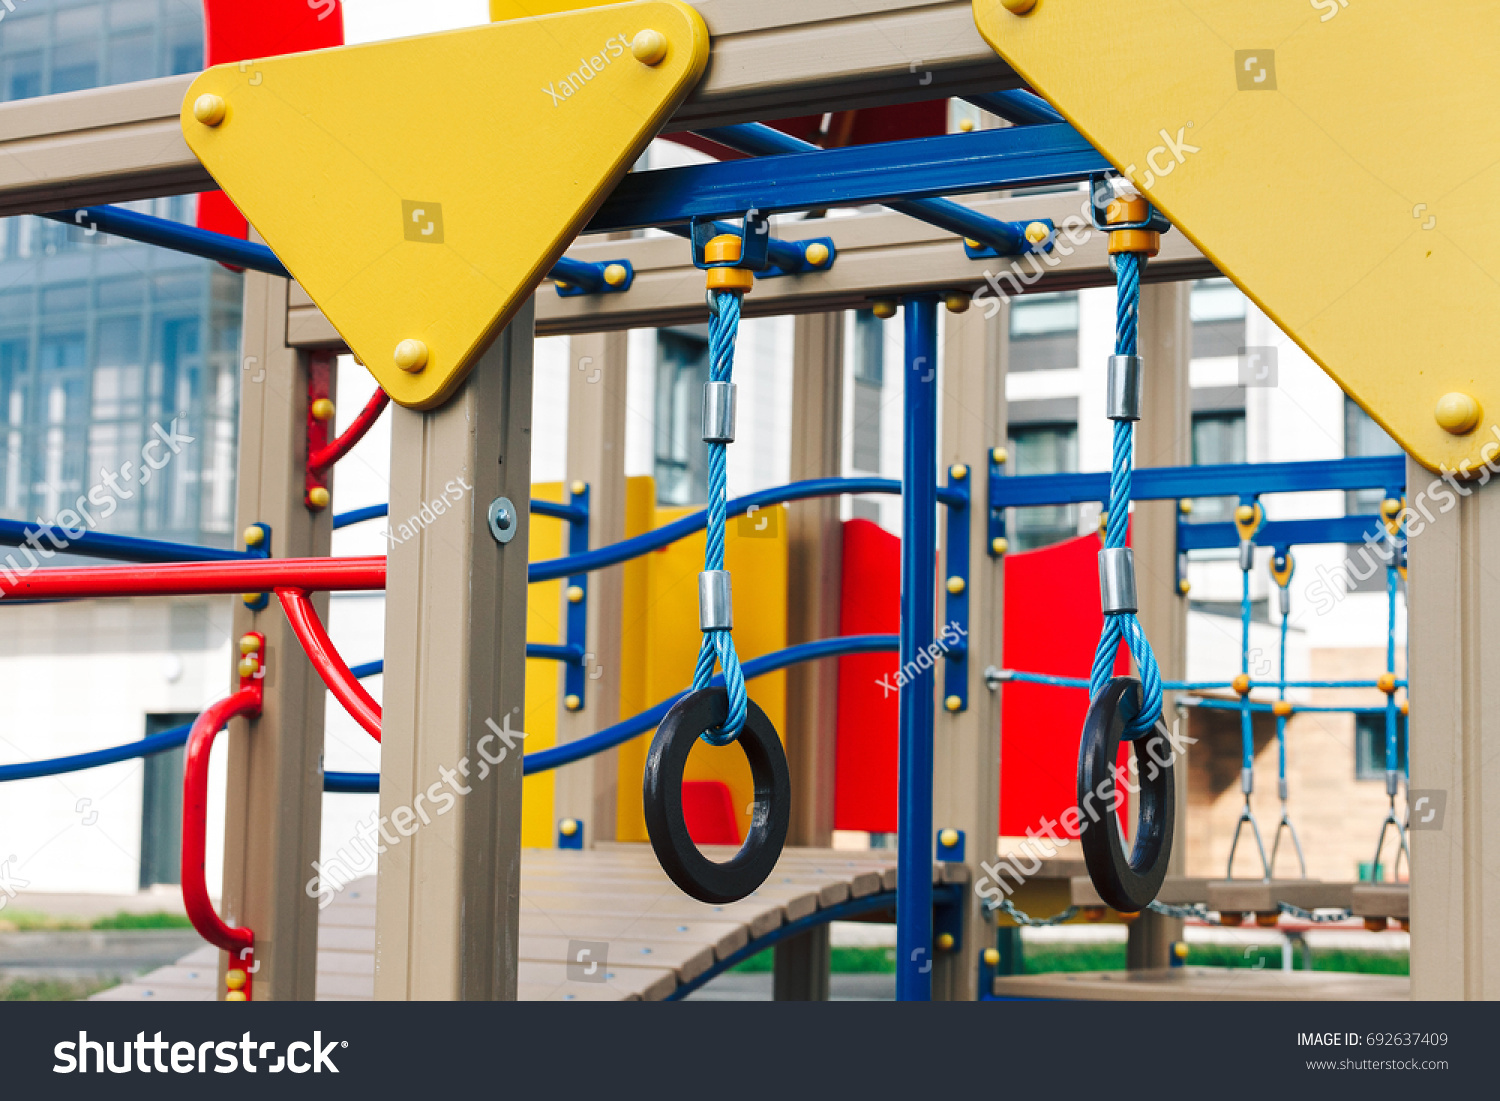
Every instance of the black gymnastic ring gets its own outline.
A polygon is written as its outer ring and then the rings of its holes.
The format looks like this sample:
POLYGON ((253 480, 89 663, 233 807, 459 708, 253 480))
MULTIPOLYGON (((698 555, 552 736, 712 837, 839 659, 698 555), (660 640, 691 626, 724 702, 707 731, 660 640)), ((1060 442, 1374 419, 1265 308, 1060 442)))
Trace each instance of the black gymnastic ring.
POLYGON ((1141 683, 1133 677, 1115 677, 1090 705, 1081 739, 1078 774, 1078 791, 1082 847, 1089 875, 1103 903, 1117 911, 1131 913, 1142 911, 1157 896, 1167 872, 1175 823, 1175 793, 1172 747, 1161 726, 1133 742, 1140 788, 1136 841, 1130 857, 1126 857, 1116 816, 1115 766, 1125 726, 1138 714, 1141 701, 1141 683))
POLYGON ((661 867, 681 890, 700 901, 717 904, 732 903, 749 895, 765 881, 779 859, 789 828, 791 788, 785 753, 773 725, 754 701, 749 701, 746 721, 736 741, 745 753, 752 775, 755 799, 749 831, 739 851, 725 864, 711 861, 700 852, 690 835, 683 814, 682 785, 686 760, 702 733, 720 727, 728 718, 728 695, 724 687, 692 691, 672 706, 660 725, 647 754, 643 784, 645 820, 651 843, 661 867))

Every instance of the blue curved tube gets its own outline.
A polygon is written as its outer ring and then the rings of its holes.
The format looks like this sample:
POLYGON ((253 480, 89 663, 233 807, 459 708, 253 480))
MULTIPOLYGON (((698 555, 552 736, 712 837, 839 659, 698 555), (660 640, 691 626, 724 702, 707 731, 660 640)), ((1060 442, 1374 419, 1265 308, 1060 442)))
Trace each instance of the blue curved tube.
POLYGON ((265 556, 258 553, 104 533, 86 530, 73 534, 61 526, 23 522, 11 519, 0 519, 0 546, 21 547, 29 541, 48 555, 60 553, 135 563, 186 563, 190 562, 255 560, 265 556))
MULTIPOLYGON (((684 690, 641 713, 587 737, 552 748, 525 755, 523 769, 524 775, 531 775, 577 761, 626 742, 656 726, 675 703, 688 693, 684 690)), ((748 679, 806 661, 857 653, 897 651, 900 639, 895 635, 860 635, 831 638, 794 646, 744 662, 743 671, 748 679)), ((376 793, 379 789, 378 773, 330 773, 325 773, 324 791, 339 793, 376 793)), ((723 676, 715 676, 714 686, 723 686, 723 676)))
POLYGON ((332 522, 332 529, 336 530, 369 520, 388 516, 389 510, 388 504, 381 503, 354 509, 334 516, 332 522))
POLYGON ((188 723, 134 742, 88 753, 59 758, 0 766, 0 782, 29 779, 84 770, 168 751, 185 744, 193 724, 188 723))

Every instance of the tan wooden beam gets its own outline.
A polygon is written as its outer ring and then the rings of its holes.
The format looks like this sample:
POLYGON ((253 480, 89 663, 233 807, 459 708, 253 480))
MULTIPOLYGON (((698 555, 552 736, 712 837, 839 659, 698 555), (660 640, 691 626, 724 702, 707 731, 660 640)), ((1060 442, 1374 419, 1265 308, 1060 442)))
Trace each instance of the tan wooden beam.
POLYGON ((516 998, 523 744, 519 736, 525 711, 525 661, 533 351, 532 306, 527 304, 444 407, 426 413, 392 406, 391 514, 409 516, 444 500, 439 516, 388 553, 380 811, 394 837, 379 860, 375 997, 385 1000, 491 1000, 516 998), (503 546, 493 538, 486 518, 492 501, 504 495, 514 503, 515 537, 503 546))
MULTIPOLYGON (((267 609, 254 613, 237 598, 233 621, 235 640, 251 629, 265 634, 268 671, 262 717, 230 724, 222 908, 231 924, 249 926, 256 933, 254 995, 257 1000, 312 1000, 314 996, 319 908, 304 887, 315 874, 321 838, 323 732, 326 692, 273 597, 267 609)), ((271 526, 274 557, 324 557, 331 552, 331 516, 312 512, 303 504, 309 353, 285 346, 284 331, 288 281, 252 272, 244 281, 244 362, 248 369, 241 372, 237 532, 257 522, 271 526)), ((328 595, 315 595, 314 604, 326 623, 328 595)), ((237 645, 232 648, 232 661, 240 659, 237 645)))

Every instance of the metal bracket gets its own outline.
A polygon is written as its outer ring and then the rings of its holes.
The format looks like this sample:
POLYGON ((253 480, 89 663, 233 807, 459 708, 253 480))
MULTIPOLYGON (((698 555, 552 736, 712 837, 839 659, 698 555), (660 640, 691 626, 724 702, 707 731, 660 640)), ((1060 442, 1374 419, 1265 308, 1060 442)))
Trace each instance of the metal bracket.
POLYGON ((799 250, 803 258, 799 267, 784 267, 768 260, 768 266, 756 272, 756 279, 766 279, 828 270, 832 267, 837 257, 837 249, 832 237, 822 237, 803 240, 781 241, 781 245, 789 245, 799 250), (821 263, 814 263, 809 257, 809 250, 815 245, 827 251, 821 263))
POLYGON ((1091 223, 1095 229, 1105 232, 1142 229, 1163 234, 1172 228, 1170 221, 1148 202, 1148 213, 1146 218, 1138 222, 1118 223, 1108 223, 1107 212, 1110 203, 1117 197, 1111 181, 1124 178, 1112 173, 1091 173, 1089 179, 1089 209, 1091 223))
POLYGON ((946 829, 938 830, 936 848, 937 860, 941 862, 954 862, 961 863, 965 860, 966 837, 964 830, 946 829), (951 833, 955 835, 951 845, 946 843, 944 835, 951 833))
POLYGON ((994 247, 969 238, 963 239, 963 246, 967 258, 971 260, 998 259, 1013 256, 1021 256, 1052 251, 1056 235, 1056 227, 1052 219, 1034 219, 1022 222, 1013 222, 1003 223, 1016 230, 1024 244, 1017 253, 1003 253, 994 247), (1048 236, 1038 243, 1034 243, 1025 237, 1026 229, 1034 224, 1044 225, 1048 231, 1048 236))
POLYGON ((950 713, 959 713, 967 710, 969 695, 968 688, 970 603, 969 594, 970 572, 970 514, 972 471, 966 465, 956 464, 948 469, 948 487, 963 497, 963 503, 949 506, 946 513, 944 626, 939 635, 947 661, 944 678, 944 708, 950 713), (950 631, 958 637, 951 643, 947 642, 950 631))
POLYGON ((557 840, 556 847, 560 850, 582 850, 584 846, 584 821, 573 818, 564 818, 558 822, 557 840))
MULTIPOLYGON (((1005 508, 992 505, 988 508, 987 552, 993 558, 1002 557, 1008 548, 1006 533, 1005 508)), ((990 449, 988 456, 991 494, 993 494, 995 479, 1005 477, 1008 454, 1005 448, 996 447, 990 449)))
MULTIPOLYGON (((332 391, 333 373, 336 367, 336 356, 328 352, 316 352, 309 356, 306 413, 307 456, 311 456, 328 445, 333 434, 333 416, 331 408, 327 416, 320 417, 315 414, 319 402, 327 402, 332 391)), ((309 464, 305 468, 304 491, 304 504, 310 511, 319 512, 326 510, 330 504, 329 469, 315 469, 309 464)))
POLYGON ((690 224, 693 261, 695 267, 705 270, 711 267, 733 267, 761 271, 767 267, 771 235, 769 218, 754 209, 747 211, 738 232, 741 248, 740 260, 730 263, 708 263, 705 257, 708 243, 721 234, 723 225, 715 220, 694 218, 690 224))
POLYGON ((592 269, 592 278, 587 281, 580 280, 576 282, 565 279, 559 280, 554 277, 554 286, 559 297, 565 298, 623 293, 631 289, 635 273, 631 262, 628 258, 596 262, 579 262, 575 272, 585 268, 592 269), (611 268, 622 269, 624 274, 613 283, 610 282, 611 268))
MULTIPOLYGON (((565 642, 573 654, 564 665, 564 706, 571 712, 582 711, 586 705, 588 674, 586 664, 589 576, 586 572, 568 576, 566 582, 567 604, 565 626, 565 642)), ((568 556, 583 554, 589 550, 590 534, 590 486, 577 480, 569 486, 568 556)))
MULTIPOLYGON (((257 522, 250 525, 244 533, 246 552, 258 558, 271 558, 272 528, 265 523, 257 522)), ((258 612, 265 609, 269 604, 270 592, 244 593, 241 600, 249 610, 258 612)))

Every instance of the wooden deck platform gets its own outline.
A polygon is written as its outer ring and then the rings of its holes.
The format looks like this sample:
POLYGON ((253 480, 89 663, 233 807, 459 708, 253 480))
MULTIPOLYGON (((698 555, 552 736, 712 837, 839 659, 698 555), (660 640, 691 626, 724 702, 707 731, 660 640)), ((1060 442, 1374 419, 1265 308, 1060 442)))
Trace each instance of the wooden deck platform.
MULTIPOLYGON (((858 899, 873 899, 896 889, 895 851, 788 849, 765 884, 748 899, 721 906, 700 903, 684 895, 659 869, 648 845, 615 843, 588 851, 524 850, 522 868, 519 997, 523 1000, 662 1000, 779 927, 858 899), (585 949, 584 963, 575 959, 585 949)), ((352 882, 320 915, 317 990, 318 1000, 370 1000, 374 992, 375 877, 352 882)), ((213 1000, 219 952, 207 944, 176 963, 94 996, 99 1000, 213 1000)), ((962 864, 934 863, 933 884, 965 883, 968 871, 962 864)), ((727 858, 733 850, 704 850, 717 859, 727 858)))
POLYGON ((1190 967, 1130 972, 1086 972, 996 977, 992 993, 999 998, 1019 999, 1137 1001, 1407 1001, 1412 996, 1409 977, 1349 973, 1190 967))

